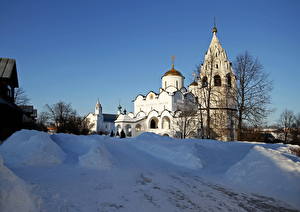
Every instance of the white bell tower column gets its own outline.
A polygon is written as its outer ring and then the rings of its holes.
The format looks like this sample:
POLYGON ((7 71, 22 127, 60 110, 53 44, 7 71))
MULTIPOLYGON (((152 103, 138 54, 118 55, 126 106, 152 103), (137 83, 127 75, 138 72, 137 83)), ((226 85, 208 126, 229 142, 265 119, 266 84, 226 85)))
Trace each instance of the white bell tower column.
POLYGON ((95 108, 95 126, 96 132, 100 132, 101 131, 103 126, 104 126, 103 121, 102 107, 99 101, 100 100, 97 100, 95 108))

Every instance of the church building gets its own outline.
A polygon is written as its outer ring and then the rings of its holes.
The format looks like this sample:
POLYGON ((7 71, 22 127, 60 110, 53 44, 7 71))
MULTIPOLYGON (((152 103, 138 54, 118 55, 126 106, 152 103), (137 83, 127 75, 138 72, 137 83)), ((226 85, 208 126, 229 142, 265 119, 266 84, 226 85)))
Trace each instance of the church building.
POLYGON ((115 132, 115 125, 114 121, 116 120, 116 115, 114 114, 103 114, 102 111, 102 107, 98 99, 95 106, 95 112, 93 113, 89 113, 86 117, 86 118, 91 126, 91 130, 90 128, 91 133, 110 134, 108 133, 115 132))
POLYGON ((203 137, 207 137, 222 140, 236 140, 236 112, 235 93, 236 83, 231 64, 224 49, 222 47, 217 37, 217 29, 215 26, 212 31, 213 33, 212 39, 204 58, 204 61, 199 68, 199 73, 196 74, 195 79, 187 88, 183 85, 185 77, 179 71, 175 69, 173 61, 171 69, 164 73, 161 79, 161 87, 158 93, 151 91, 144 95, 138 95, 134 100, 134 111, 129 113, 123 113, 119 107, 118 116, 115 122, 115 126, 117 131, 123 130, 127 136, 136 136, 143 132, 151 132, 162 135, 176 137, 203 137), (188 108, 196 113, 191 113, 186 109, 188 108), (190 114, 186 116, 183 114, 190 114))

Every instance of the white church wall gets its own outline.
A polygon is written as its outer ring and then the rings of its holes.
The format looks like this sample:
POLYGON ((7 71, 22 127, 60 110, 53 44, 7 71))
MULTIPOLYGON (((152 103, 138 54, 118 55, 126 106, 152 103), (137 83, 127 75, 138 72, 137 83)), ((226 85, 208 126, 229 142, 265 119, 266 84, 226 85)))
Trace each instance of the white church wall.
POLYGON ((141 111, 143 111, 146 115, 151 111, 153 110, 162 111, 165 109, 171 110, 172 108, 172 97, 165 92, 161 93, 163 94, 153 96, 155 95, 151 93, 150 93, 145 100, 140 99, 140 98, 135 100, 134 105, 134 114, 138 114, 141 111), (149 96, 152 95, 152 98, 149 96))
POLYGON ((95 119, 95 115, 91 113, 89 114, 88 114, 86 118, 89 122, 89 123, 93 124, 93 125, 90 130, 90 131, 95 132, 96 132, 97 126, 96 122, 95 124, 96 120, 95 119))
POLYGON ((166 76, 163 76, 162 79, 162 88, 166 90, 167 88, 171 86, 177 89, 182 89, 180 88, 184 87, 184 78, 181 76, 175 76, 170 75, 166 76))
POLYGON ((164 90, 170 93, 173 93, 179 90, 173 86, 169 86, 164 90))

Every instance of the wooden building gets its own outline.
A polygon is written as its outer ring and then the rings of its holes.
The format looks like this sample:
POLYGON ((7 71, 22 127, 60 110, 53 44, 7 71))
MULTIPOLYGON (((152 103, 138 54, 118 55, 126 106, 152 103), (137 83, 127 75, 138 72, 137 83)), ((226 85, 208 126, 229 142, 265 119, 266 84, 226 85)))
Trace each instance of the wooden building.
POLYGON ((15 59, 4 58, 0 58, 0 143, 6 138, 14 132, 22 127, 22 123, 23 113, 21 109, 14 103, 15 88, 19 88, 17 72, 16 63, 15 59))

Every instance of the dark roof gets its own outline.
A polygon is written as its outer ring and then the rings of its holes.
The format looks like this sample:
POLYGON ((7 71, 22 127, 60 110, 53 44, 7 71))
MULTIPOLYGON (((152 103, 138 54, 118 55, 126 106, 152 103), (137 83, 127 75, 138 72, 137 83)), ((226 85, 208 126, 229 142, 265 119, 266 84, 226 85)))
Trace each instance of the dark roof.
POLYGON ((14 87, 18 87, 18 82, 16 66, 16 62, 14 59, 4 58, 0 58, 0 79, 6 81, 11 85, 14 87))
POLYGON ((105 122, 113 122, 117 119, 117 115, 115 114, 103 114, 104 123, 105 122))

